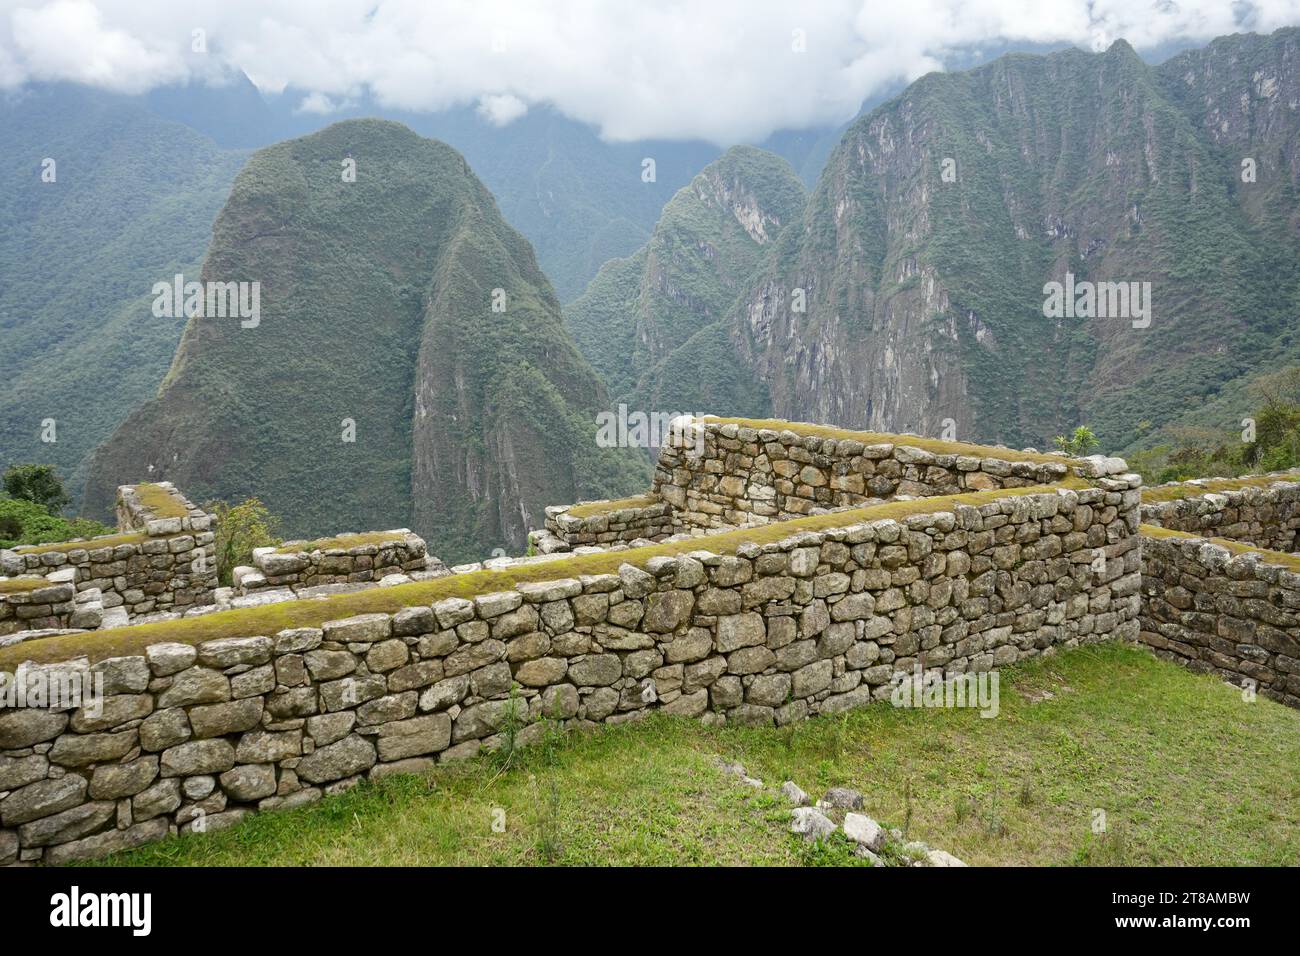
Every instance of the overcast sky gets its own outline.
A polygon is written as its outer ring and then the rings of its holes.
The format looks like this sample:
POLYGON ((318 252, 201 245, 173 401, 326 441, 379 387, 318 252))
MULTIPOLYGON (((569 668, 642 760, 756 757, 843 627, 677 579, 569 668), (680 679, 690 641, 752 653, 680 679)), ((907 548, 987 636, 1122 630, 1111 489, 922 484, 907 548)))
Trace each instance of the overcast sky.
POLYGON ((1071 43, 1098 50, 1122 36, 1141 51, 1158 45, 1300 24, 1300 0, 869 0, 279 0, 0 0, 0 88, 15 89, 29 82, 67 80, 132 94, 185 81, 222 83, 240 69, 264 92, 292 94, 300 109, 325 114, 367 95, 388 108, 428 111, 473 104, 492 122, 509 123, 535 104, 549 104, 571 117, 594 124, 607 139, 701 138, 721 143, 760 139, 773 130, 832 125, 852 117, 863 100, 883 86, 940 69, 955 52, 1004 43, 1071 43), (206 52, 192 52, 199 30, 206 52))

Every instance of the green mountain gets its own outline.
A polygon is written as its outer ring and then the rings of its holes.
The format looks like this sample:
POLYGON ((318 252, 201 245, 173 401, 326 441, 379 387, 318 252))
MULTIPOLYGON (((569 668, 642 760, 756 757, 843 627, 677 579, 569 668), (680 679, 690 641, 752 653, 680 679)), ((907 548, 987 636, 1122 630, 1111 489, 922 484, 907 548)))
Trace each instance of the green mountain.
MULTIPOLYGON (((1300 357, 1296 318, 1300 310, 1300 70, 1300 31, 1288 28, 1268 37, 1234 36, 1149 67, 1123 41, 1096 55, 1072 49, 1044 56, 1015 54, 966 72, 928 75, 852 124, 832 153, 799 221, 765 246, 765 260, 722 320, 731 351, 716 361, 741 365, 748 381, 764 384, 776 416, 895 431, 913 431, 1042 447, 1055 434, 1087 421, 1112 450, 1149 440, 1155 429, 1214 411, 1224 418, 1249 412, 1231 399, 1254 376, 1300 357), (1052 314, 1045 285, 1070 275, 1076 283, 1137 283, 1126 317, 1088 318, 1052 314), (1242 160, 1255 160, 1256 182, 1242 181, 1242 160), (1135 305, 1148 303, 1151 309, 1149 326, 1135 305)), ((648 347, 636 298, 625 291, 602 306, 607 322, 625 313, 623 332, 594 335, 574 304, 568 319, 588 353, 620 392, 649 375, 661 356, 648 347)), ((678 302, 703 330, 717 322, 713 306, 678 302)), ((720 395, 709 410, 733 413, 749 407, 720 395)), ((678 333, 692 322, 680 314, 669 327, 678 333)))
POLYGON ((691 412, 725 408, 740 414, 765 415, 769 405, 766 389, 747 368, 737 362, 726 319, 741 291, 749 286, 766 253, 790 223, 800 220, 805 200, 804 188, 789 163, 773 154, 751 147, 734 147, 703 170, 668 203, 650 241, 631 256, 606 263, 584 294, 565 308, 565 319, 582 351, 605 378, 615 399, 639 410, 691 412))
POLYGON ((134 406, 154 393, 179 340, 184 321, 154 317, 150 311, 152 285, 181 271, 197 271, 216 215, 246 154, 218 148, 212 141, 182 125, 160 119, 135 100, 70 86, 45 86, 0 98, 0 383, 0 470, 17 462, 51 462, 78 486, 84 458, 105 439, 134 406), (43 421, 53 419, 53 442, 42 442, 43 421), (45 159, 53 159, 53 182, 43 178, 45 159))
POLYGON ((490 194, 456 151, 389 121, 357 120, 257 151, 240 172, 214 227, 201 282, 259 282, 260 319, 191 317, 159 395, 136 410, 93 456, 84 499, 91 514, 106 508, 118 483, 148 476, 173 480, 197 500, 257 495, 283 520, 288 536, 408 526, 428 537, 433 551, 450 560, 483 556, 494 547, 519 548, 529 527, 539 527, 546 504, 628 492, 648 480, 644 461, 595 445, 595 413, 608 403, 602 384, 574 347, 561 321, 559 305, 525 238, 505 224, 490 194), (355 182, 344 181, 344 159, 355 161, 355 182))

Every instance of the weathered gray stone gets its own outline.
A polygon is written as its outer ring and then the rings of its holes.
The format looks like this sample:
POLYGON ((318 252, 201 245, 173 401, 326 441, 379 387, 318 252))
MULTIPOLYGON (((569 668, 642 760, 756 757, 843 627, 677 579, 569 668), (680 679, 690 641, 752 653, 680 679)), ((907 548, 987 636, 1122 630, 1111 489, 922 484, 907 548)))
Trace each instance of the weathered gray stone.
POLYGON ((192 735, 188 718, 186 712, 180 707, 157 711, 144 720, 139 729, 140 743, 144 750, 157 752, 188 740, 192 735))
POLYGON ((439 752, 447 748, 451 740, 452 720, 446 713, 435 713, 380 725, 377 743, 379 759, 386 762, 439 752))
POLYGON ((276 791, 276 778, 274 765, 269 764, 237 766, 221 774, 219 779, 222 789, 230 799, 240 802, 249 802, 273 795, 276 791))
POLYGON ((193 741, 177 745, 162 752, 161 772, 163 776, 186 776, 224 772, 235 765, 235 749, 228 741, 220 739, 210 739, 193 741))
POLYGON ((357 719, 354 711, 341 712, 309 717, 306 723, 307 734, 311 737, 317 748, 339 741, 348 735, 356 725, 357 719))
POLYGON ((19 839, 24 848, 60 844, 79 839, 100 829, 115 816, 117 804, 111 801, 83 803, 70 809, 23 824, 19 828, 19 839))
POLYGON ((74 807, 84 802, 87 791, 87 779, 76 774, 68 774, 60 778, 43 780, 29 784, 14 791, 0 801, 0 824, 6 827, 12 827, 74 807))
POLYGON ((202 739, 247 731, 257 726, 261 720, 264 704, 260 696, 220 704, 197 706, 189 709, 189 717, 194 737, 202 739))
POLYGON ((273 643, 269 637, 256 636, 248 637, 219 639, 206 642, 198 646, 198 660, 200 665, 220 669, 242 664, 254 665, 266 663, 270 659, 273 643))
POLYGON ((179 672, 173 677, 171 686, 160 695, 157 702, 157 708, 186 707, 198 704, 217 703, 226 701, 231 698, 229 679, 217 670, 195 666, 179 672))
POLYGON ((52 866, 58 866, 72 861, 96 859, 165 838, 169 832, 168 822, 164 819, 156 819, 123 829, 113 829, 78 840, 50 847, 46 852, 45 863, 52 866))
POLYGON ((323 639, 327 641, 343 644, 354 643, 374 643, 390 636, 392 624, 390 616, 384 614, 364 614, 328 622, 322 625, 323 639))
POLYGON ((159 775, 159 758, 155 755, 149 755, 124 764, 100 765, 94 771, 90 782, 89 795, 92 799, 118 799, 135 795, 147 788, 159 775))
POLYGON ((54 763, 68 767, 82 767, 92 764, 118 760, 138 744, 139 734, 134 729, 112 733, 64 734, 58 738, 49 752, 49 759, 54 763))
POLYGON ((622 677, 622 663, 618 656, 613 654, 591 655, 569 665, 568 674, 570 680, 579 686, 608 686, 622 677))
POLYGON ((724 616, 718 619, 717 649, 723 653, 729 653, 744 647, 762 645, 766 643, 766 629, 762 616, 754 611, 740 614, 724 616))
POLYGON ((33 708, 18 708, 16 709, 0 710, 0 749, 20 749, 57 737, 67 727, 69 720, 68 714, 33 708))
POLYGON ((836 826, 822 811, 812 807, 796 807, 791 812, 792 816, 791 831, 809 841, 825 840, 838 830, 836 826))
POLYGON ((149 667, 155 676, 166 676, 178 673, 192 666, 197 658, 197 649, 190 645, 175 643, 163 643, 149 646, 145 653, 149 667))
POLYGON ((353 734, 339 741, 317 749, 301 760, 296 770, 298 777, 310 783, 321 783, 341 779, 367 770, 376 763, 377 757, 374 746, 363 737, 353 734))
POLYGON ((43 779, 47 776, 49 761, 44 755, 32 754, 24 757, 0 757, 0 791, 15 790, 29 783, 43 779))

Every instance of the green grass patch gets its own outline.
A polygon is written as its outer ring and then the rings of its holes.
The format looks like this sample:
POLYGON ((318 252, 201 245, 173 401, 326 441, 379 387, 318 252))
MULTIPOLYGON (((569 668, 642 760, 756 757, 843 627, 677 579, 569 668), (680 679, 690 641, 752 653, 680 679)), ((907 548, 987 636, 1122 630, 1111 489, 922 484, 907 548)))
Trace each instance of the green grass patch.
POLYGON ((346 550, 369 545, 380 545, 388 543, 403 543, 406 535, 389 532, 365 532, 363 533, 346 533, 332 537, 303 542, 289 543, 276 549, 276 553, 286 554, 302 552, 323 551, 334 549, 346 550))
POLYGON ((1210 493, 1221 493, 1235 491, 1247 488, 1264 488, 1278 482, 1300 482, 1300 473, 1280 474, 1217 479, 1193 485, 1177 485, 1144 489, 1142 493, 1142 503, 1150 504, 1201 497, 1210 493))
POLYGON ((1068 651, 1002 671, 1000 715, 986 720, 973 710, 901 710, 883 704, 778 728, 705 728, 694 720, 662 717, 563 736, 516 754, 504 770, 500 760, 483 759, 372 783, 298 810, 257 815, 226 831, 175 838, 116 855, 100 865, 823 865, 860 864, 834 841, 818 849, 789 834, 789 810, 770 790, 790 778, 816 798, 831 786, 852 786, 865 794, 866 813, 917 838, 975 865, 1291 865, 1300 855, 1300 712, 1261 698, 1246 703, 1239 691, 1126 644, 1108 643, 1068 651), (770 789, 756 792, 713 766, 716 757, 740 761, 770 789), (1105 813, 1105 832, 1093 832, 1098 809, 1105 813))
POLYGON ((662 503, 661 500, 650 494, 644 494, 615 500, 588 502, 575 505, 567 510, 567 514, 574 517, 585 517, 612 512, 623 509, 639 509, 662 503))
POLYGON ((937 454, 946 454, 1020 462, 1067 464, 1069 459, 1061 456, 959 442, 952 442, 916 436, 857 431, 828 426, 774 419, 754 419, 705 416, 704 421, 738 425, 742 427, 779 431, 788 430, 800 435, 841 440, 857 440, 867 445, 880 444, 904 445, 919 448, 937 454))
POLYGON ((144 624, 83 634, 57 636, 0 649, 0 669, 11 669, 26 659, 46 663, 87 655, 93 662, 110 657, 142 653, 150 644, 169 642, 196 644, 212 639, 240 636, 272 635, 286 628, 310 626, 362 613, 393 613, 405 607, 430 604, 448 597, 466 597, 512 589, 517 583, 615 572, 625 562, 642 568, 649 559, 661 555, 677 555, 703 549, 718 553, 732 553, 743 543, 764 544, 801 532, 945 511, 961 504, 975 506, 1003 498, 1048 493, 1061 489, 1089 487, 1081 479, 1068 479, 1060 483, 899 501, 796 519, 707 536, 625 550, 519 565, 501 570, 485 570, 318 599, 290 601, 258 607, 224 611, 193 618, 144 624))
POLYGON ((141 504, 157 518, 182 518, 188 516, 189 510, 181 499, 172 491, 167 489, 156 483, 144 483, 135 486, 136 494, 141 504))

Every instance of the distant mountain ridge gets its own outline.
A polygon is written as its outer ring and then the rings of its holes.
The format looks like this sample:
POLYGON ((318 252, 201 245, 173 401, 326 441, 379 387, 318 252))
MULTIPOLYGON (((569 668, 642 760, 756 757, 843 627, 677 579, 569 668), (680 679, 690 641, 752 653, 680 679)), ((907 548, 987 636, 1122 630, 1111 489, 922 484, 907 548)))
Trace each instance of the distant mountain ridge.
POLYGON ((703 170, 668 203, 650 241, 630 257, 606 263, 583 295, 565 308, 566 319, 580 347, 605 378, 615 398, 636 408, 699 412, 725 408, 731 413, 762 417, 770 406, 766 388, 736 359, 724 320, 781 233, 801 218, 807 195, 790 164, 772 154, 753 147, 734 147, 703 170))
MULTIPOLYGON (((1233 422, 1248 409, 1235 398, 1252 378, 1300 355, 1300 29, 1225 37, 1152 68, 1121 40, 1103 54, 1068 50, 1044 56, 1015 54, 966 72, 927 75, 853 124, 835 148, 797 223, 782 230, 721 324, 730 352, 717 361, 737 365, 765 389, 774 416, 880 430, 938 434, 955 428, 957 438, 1039 446, 1082 421, 1091 424, 1111 450, 1153 440, 1162 428, 1211 415, 1233 422), (1045 316, 1045 285, 1069 274, 1082 284, 1149 282, 1154 312, 1149 329, 1125 320, 1045 316), (1247 158, 1257 178, 1242 181, 1247 158)), ((649 374, 652 358, 610 377, 625 380, 649 374)), ((711 305, 701 302, 693 317, 701 328, 717 322, 711 305)), ((644 321, 628 308, 627 325, 638 330, 644 321)))
POLYGON ((505 224, 490 194, 456 151, 393 122, 370 120, 342 122, 313 135, 259 150, 241 171, 216 222, 201 277, 204 282, 259 281, 262 320, 252 329, 233 319, 191 318, 159 395, 137 409, 93 456, 84 499, 92 514, 107 507, 117 484, 147 476, 173 480, 196 500, 259 495, 292 536, 408 526, 427 536, 433 551, 450 560, 481 559, 494 547, 518 550, 548 503, 621 493, 643 485, 648 471, 642 459, 595 445, 595 414, 608 403, 603 387, 564 329, 558 302, 524 238, 505 224), (342 179, 343 159, 355 160, 355 182, 342 179))

